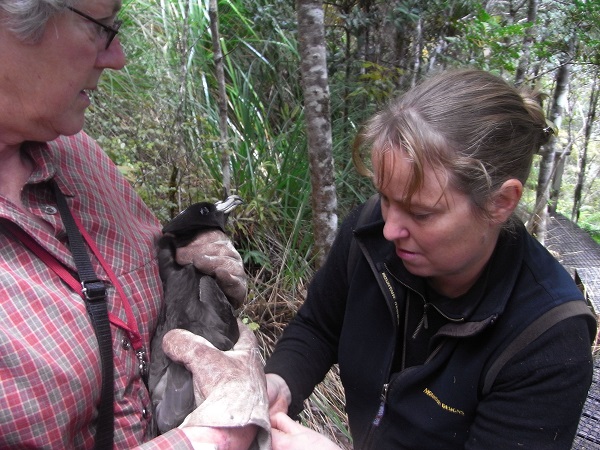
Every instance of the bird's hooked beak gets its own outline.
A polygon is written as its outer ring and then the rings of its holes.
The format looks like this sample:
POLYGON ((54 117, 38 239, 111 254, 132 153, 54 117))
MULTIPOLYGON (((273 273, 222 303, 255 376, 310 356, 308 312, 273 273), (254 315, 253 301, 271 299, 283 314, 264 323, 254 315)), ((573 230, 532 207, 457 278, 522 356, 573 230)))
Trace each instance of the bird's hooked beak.
POLYGON ((229 195, 225 200, 221 201, 217 201, 215 204, 216 209, 226 214, 230 213, 234 209, 239 205, 244 203, 242 199, 237 195, 229 195))

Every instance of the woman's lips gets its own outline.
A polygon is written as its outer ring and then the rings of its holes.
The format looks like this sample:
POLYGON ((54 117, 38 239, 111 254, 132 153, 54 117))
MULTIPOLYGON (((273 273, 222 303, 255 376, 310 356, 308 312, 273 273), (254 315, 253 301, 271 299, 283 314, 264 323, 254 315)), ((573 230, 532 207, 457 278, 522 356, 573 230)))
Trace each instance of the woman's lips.
POLYGON ((405 249, 400 248, 396 248, 396 252, 398 256, 399 257, 403 260, 410 260, 415 258, 418 254, 414 252, 409 251, 405 249))
POLYGON ((91 90, 85 89, 84 89, 80 91, 80 98, 81 96, 88 107, 91 103, 91 90))

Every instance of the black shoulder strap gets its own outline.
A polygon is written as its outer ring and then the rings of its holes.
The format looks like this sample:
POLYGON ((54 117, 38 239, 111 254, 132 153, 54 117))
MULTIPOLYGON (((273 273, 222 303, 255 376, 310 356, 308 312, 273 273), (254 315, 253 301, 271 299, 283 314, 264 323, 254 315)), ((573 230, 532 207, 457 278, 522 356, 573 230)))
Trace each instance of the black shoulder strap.
POLYGON ((533 322, 514 339, 489 368, 486 374, 482 392, 483 395, 488 394, 499 372, 510 359, 532 342, 553 326, 565 319, 581 315, 589 315, 596 320, 590 309, 585 302, 580 300, 564 303, 549 310, 533 322))
MULTIPOLYGON (((365 203, 355 226, 356 229, 365 224, 371 216, 376 206, 378 205, 380 198, 378 192, 369 198, 365 203)), ((347 264, 347 279, 350 280, 353 270, 357 263, 359 258, 360 250, 355 238, 353 237, 351 242, 347 264)))
POLYGON ((58 187, 54 182, 53 187, 59 211, 68 235, 69 243, 77 269, 78 274, 82 287, 82 294, 85 299, 86 307, 96 334, 100 351, 102 374, 101 396, 99 405, 94 450, 112 449, 114 440, 114 371, 112 349, 112 338, 106 300, 106 289, 104 283, 97 277, 85 248, 83 238, 68 207, 67 201, 58 187))

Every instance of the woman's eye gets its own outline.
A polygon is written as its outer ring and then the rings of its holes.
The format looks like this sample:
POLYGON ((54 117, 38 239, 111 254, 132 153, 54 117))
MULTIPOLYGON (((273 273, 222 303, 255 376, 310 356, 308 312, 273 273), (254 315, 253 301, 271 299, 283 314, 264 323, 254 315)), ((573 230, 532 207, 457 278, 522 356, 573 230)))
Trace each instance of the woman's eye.
POLYGON ((428 212, 427 213, 423 212, 414 212, 412 213, 411 213, 414 219, 418 221, 424 221, 428 219, 432 216, 432 214, 428 212))
POLYGON ((97 30, 98 35, 102 37, 105 37, 108 33, 108 29, 105 27, 101 25, 98 25, 97 30))

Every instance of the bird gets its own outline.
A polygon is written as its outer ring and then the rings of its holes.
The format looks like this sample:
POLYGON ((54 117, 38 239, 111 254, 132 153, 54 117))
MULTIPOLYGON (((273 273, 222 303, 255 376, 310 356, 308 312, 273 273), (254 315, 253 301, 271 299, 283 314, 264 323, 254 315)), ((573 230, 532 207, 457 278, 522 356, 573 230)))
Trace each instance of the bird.
POLYGON ((220 350, 230 350, 239 339, 239 330, 233 308, 213 277, 201 273, 192 264, 180 265, 175 261, 175 253, 177 248, 187 245, 202 231, 211 228, 219 228, 224 231, 227 218, 230 212, 244 201, 238 196, 233 194, 224 200, 214 203, 202 202, 191 205, 169 222, 163 229, 163 234, 158 241, 158 259, 160 276, 163 283, 164 299, 158 319, 156 331, 151 344, 148 384, 154 412, 153 417, 153 425, 155 433, 162 434, 181 424, 185 417, 196 408, 191 373, 182 365, 171 361, 162 350, 162 341, 165 334, 172 329, 181 328, 204 337, 220 350))

